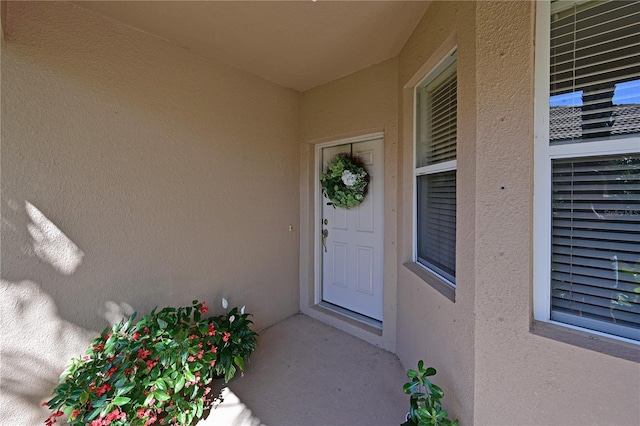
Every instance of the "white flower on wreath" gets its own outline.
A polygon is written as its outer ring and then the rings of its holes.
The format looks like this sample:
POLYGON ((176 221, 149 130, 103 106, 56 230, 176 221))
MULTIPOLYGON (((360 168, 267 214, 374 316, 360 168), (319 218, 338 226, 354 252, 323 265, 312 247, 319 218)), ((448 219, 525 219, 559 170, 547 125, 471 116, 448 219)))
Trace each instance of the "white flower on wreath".
POLYGON ((355 174, 348 170, 344 170, 342 174, 341 178, 343 182, 347 187, 351 187, 357 182, 358 176, 359 175, 355 174))

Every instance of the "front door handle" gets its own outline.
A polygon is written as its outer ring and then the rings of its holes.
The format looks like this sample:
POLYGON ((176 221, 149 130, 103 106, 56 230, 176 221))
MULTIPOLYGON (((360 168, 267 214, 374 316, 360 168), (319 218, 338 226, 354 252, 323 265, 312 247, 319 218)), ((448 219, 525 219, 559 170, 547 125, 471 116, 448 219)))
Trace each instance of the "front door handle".
POLYGON ((326 242, 327 236, 328 238, 329 233, 328 229, 323 229, 322 232, 322 244, 324 248, 325 254, 327 251, 326 242))

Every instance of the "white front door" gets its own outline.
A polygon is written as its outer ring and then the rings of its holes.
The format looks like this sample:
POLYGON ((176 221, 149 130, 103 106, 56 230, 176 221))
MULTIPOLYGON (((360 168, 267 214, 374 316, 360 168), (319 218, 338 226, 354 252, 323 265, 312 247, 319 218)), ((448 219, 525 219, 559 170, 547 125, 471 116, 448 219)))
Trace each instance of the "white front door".
POLYGON ((322 171, 326 170, 327 163, 338 153, 347 152, 360 159, 370 177, 367 193, 363 202, 356 207, 349 209, 336 208, 326 204, 330 201, 322 195, 322 224, 321 231, 327 235, 322 246, 322 300, 368 317, 381 321, 383 316, 383 282, 384 202, 384 173, 383 142, 382 137, 378 139, 322 148, 322 171))

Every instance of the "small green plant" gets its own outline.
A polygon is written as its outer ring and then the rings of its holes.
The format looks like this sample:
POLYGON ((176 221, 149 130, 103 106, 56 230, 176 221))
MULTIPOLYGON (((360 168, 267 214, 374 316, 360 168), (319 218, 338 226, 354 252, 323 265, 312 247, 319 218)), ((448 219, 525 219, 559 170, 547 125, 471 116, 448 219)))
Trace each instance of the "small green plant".
MULTIPOLYGON (((224 377, 226 382, 230 381, 234 376, 238 370, 243 371, 245 360, 249 360, 251 353, 255 350, 257 334, 249 327, 252 321, 248 318, 250 314, 245 313, 244 306, 239 309, 234 307, 224 315, 213 318, 222 337, 222 341, 218 348, 215 369, 216 375, 224 377)), ((223 297, 223 307, 227 310, 227 301, 223 297)))
MULTIPOLYGON (((204 303, 195 300, 190 307, 167 307, 157 312, 153 310, 134 324, 135 314, 128 319, 106 329, 95 339, 81 358, 75 359, 62 375, 51 399, 45 403, 53 412, 45 422, 47 426, 54 424, 59 417, 65 416, 69 425, 112 426, 147 426, 152 424, 171 425, 189 425, 201 418, 204 412, 222 399, 214 390, 212 379, 222 376, 227 382, 240 370, 255 348, 257 334, 249 328, 251 323, 243 309, 234 308, 222 315, 206 318, 201 317, 209 310, 204 303)), ((224 298, 222 304, 226 311, 228 303, 224 298)))
POLYGON ((424 426, 428 425, 447 426, 458 426, 458 420, 453 421, 449 420, 447 411, 442 406, 440 400, 444 397, 444 393, 441 388, 431 382, 428 377, 436 375, 436 370, 432 367, 424 368, 424 363, 422 359, 418 363, 418 370, 409 369, 406 374, 411 381, 404 384, 403 389, 405 393, 410 395, 410 409, 407 420, 403 425, 408 426, 424 426))

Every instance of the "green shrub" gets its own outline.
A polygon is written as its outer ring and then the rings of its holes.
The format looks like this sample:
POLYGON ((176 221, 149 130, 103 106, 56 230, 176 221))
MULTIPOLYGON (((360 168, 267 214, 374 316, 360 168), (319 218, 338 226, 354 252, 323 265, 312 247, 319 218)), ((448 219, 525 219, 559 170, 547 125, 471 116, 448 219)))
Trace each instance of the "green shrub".
MULTIPOLYGON (((178 308, 168 307, 144 316, 134 324, 135 313, 128 319, 104 330, 91 344, 83 357, 74 359, 62 375, 51 399, 43 404, 54 411, 45 422, 49 426, 59 417, 66 416, 70 425, 144 425, 155 424, 172 425, 188 425, 202 417, 204 410, 222 399, 213 392, 212 381, 217 375, 228 381, 240 370, 255 348, 257 334, 250 329, 249 314, 235 308, 223 315, 206 318, 201 318, 209 309, 196 299, 191 306, 178 308)), ((227 302, 223 299, 225 310, 227 302)))

